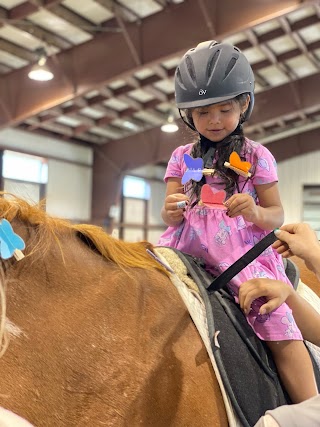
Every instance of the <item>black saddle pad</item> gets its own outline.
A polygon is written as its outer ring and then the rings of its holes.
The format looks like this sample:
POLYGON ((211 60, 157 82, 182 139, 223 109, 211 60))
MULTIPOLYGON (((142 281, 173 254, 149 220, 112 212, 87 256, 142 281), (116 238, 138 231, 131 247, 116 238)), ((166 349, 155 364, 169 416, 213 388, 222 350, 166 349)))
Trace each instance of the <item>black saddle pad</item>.
MULTIPOLYGON (((185 264, 190 275, 197 284, 206 307, 209 335, 214 356, 224 385, 228 393, 235 411, 244 427, 252 427, 266 411, 291 402, 280 380, 270 351, 266 344, 257 337, 248 323, 239 305, 235 303, 234 299, 223 286, 220 290, 208 291, 214 279, 197 261, 194 257, 174 249, 185 264)), ((320 374, 317 366, 311 354, 310 355, 314 365, 317 382, 320 389, 320 374)))

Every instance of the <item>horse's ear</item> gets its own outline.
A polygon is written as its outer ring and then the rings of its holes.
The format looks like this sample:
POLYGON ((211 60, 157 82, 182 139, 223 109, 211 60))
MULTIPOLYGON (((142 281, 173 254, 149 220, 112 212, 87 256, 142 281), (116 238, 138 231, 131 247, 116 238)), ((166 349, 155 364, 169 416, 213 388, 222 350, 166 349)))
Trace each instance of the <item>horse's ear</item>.
POLYGON ((76 234, 79 239, 84 243, 93 251, 101 255, 100 251, 98 249, 92 240, 85 235, 79 231, 78 230, 76 234))

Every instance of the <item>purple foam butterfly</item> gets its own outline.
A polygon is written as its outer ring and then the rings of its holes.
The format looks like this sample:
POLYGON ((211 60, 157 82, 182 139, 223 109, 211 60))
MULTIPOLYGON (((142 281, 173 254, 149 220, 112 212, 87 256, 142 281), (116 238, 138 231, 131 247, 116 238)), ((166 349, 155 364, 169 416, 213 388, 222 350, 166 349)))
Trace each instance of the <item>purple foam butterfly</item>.
POLYGON ((184 160, 187 167, 187 169, 184 174, 182 178, 182 184, 185 184, 191 179, 198 182, 200 181, 203 175, 203 159, 201 158, 193 158, 189 155, 185 153, 184 156, 184 160))

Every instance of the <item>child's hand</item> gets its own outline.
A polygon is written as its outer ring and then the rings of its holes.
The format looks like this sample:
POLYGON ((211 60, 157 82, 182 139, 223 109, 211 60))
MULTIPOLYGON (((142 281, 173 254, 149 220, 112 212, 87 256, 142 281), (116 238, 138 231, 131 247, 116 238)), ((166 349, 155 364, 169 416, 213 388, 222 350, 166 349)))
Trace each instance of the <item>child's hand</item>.
POLYGON ((185 207, 187 206, 189 200, 187 196, 184 194, 179 193, 175 193, 175 194, 168 195, 165 200, 164 207, 164 208, 166 212, 166 216, 170 223, 171 224, 178 224, 183 220, 185 207))
POLYGON ((269 313, 279 307, 282 303, 286 301, 290 295, 295 294, 293 288, 286 283, 276 280, 265 278, 255 278, 241 284, 239 291, 239 304, 243 311, 247 314, 250 312, 251 305, 254 300, 261 297, 266 297, 267 301, 264 305, 261 306, 259 312, 262 314, 269 313))
POLYGON ((227 208, 227 213, 229 217, 233 218, 242 215, 245 220, 255 223, 258 213, 258 208, 253 198, 249 194, 243 193, 245 194, 239 193, 241 194, 234 194, 224 203, 227 208))

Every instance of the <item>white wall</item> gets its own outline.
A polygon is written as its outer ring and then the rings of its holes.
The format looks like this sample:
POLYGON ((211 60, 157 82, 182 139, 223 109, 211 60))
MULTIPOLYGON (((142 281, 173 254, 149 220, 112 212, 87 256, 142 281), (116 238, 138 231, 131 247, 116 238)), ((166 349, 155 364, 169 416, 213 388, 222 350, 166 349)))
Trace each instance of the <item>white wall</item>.
POLYGON ((34 134, 21 130, 8 128, 0 131, 0 148, 15 151, 63 160, 78 163, 89 165, 93 165, 93 150, 87 147, 62 141, 58 139, 48 137, 34 134))
POLYGON ((8 179, 4 179, 4 191, 11 193, 18 197, 22 198, 32 204, 40 202, 40 185, 36 183, 27 183, 8 179))
POLYGON ((164 203, 166 188, 165 183, 160 181, 150 181, 151 193, 151 198, 149 202, 149 213, 148 211, 149 219, 149 225, 155 225, 164 224, 161 216, 161 209, 164 203))
POLYGON ((49 214, 60 217, 78 221, 89 221, 91 216, 92 176, 93 150, 87 147, 62 141, 58 139, 50 138, 15 129, 5 129, 0 132, 0 148, 30 154, 48 158, 48 179, 46 199, 46 209, 49 214))
POLYGON ((320 184, 320 151, 307 154, 282 162, 278 164, 278 172, 280 193, 285 214, 285 223, 298 222, 302 220, 303 194, 303 184, 320 184))
POLYGON ((91 217, 92 174, 92 168, 88 166, 81 166, 50 159, 48 160, 48 179, 46 199, 46 210, 49 214, 60 217, 80 221, 89 221, 91 217))

